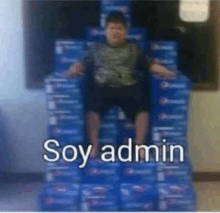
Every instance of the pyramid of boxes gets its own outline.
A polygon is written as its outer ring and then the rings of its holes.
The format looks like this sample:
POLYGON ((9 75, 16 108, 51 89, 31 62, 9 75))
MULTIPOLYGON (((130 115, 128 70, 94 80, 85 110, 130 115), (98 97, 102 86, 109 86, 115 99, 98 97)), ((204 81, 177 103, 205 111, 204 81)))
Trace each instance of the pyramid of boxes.
MULTIPOLYGON (((150 100, 151 104, 150 119, 150 136, 147 140, 152 144, 162 148, 164 144, 169 145, 183 145, 185 162, 180 164, 177 159, 178 155, 174 152, 174 163, 169 162, 170 149, 165 150, 167 162, 155 162, 123 163, 118 161, 114 163, 105 163, 98 159, 89 159, 88 163, 84 169, 79 168, 79 159, 71 163, 60 160, 56 162, 45 163, 45 180, 39 198, 39 204, 40 210, 47 211, 169 211, 194 211, 196 207, 196 195, 191 179, 192 171, 187 149, 187 118, 190 87, 190 80, 180 73, 174 78, 166 80, 152 74, 149 81, 145 81, 150 78, 145 71, 136 73, 143 84, 150 81, 150 100)), ((116 10, 123 11, 131 27, 131 1, 108 1, 102 0, 100 10, 101 26, 96 28, 87 27, 85 40, 57 40, 55 47, 55 72, 45 79, 46 106, 48 111, 48 138, 58 140, 62 146, 71 144, 75 145, 79 144, 86 145, 88 141, 88 137, 86 133, 86 112, 88 100, 88 91, 89 77, 85 75, 75 79, 66 79, 61 76, 70 66, 73 62, 81 58, 83 53, 94 41, 99 42, 104 38, 104 24, 107 13, 116 10)), ((114 107, 101 119, 99 138, 101 145, 108 144, 115 145, 119 142, 122 144, 135 136, 134 125, 126 117, 121 109, 114 107)), ((177 43, 173 41, 148 41, 148 30, 140 28, 130 28, 128 38, 134 40, 154 58, 165 65, 173 69, 178 69, 178 63, 177 59, 178 49, 177 43)))

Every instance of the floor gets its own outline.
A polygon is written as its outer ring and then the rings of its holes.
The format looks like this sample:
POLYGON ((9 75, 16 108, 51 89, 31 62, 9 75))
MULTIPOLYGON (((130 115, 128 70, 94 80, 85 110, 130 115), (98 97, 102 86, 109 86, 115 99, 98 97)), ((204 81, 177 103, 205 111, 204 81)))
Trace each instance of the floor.
MULTIPOLYGON (((5 184, 0 186, 0 212, 7 211, 39 211, 37 204, 37 200, 39 192, 42 186, 42 183, 32 183, 26 184, 23 183, 19 184, 5 184)), ((196 186, 198 197, 198 211, 220 211, 220 182, 199 182, 195 184, 196 186)))

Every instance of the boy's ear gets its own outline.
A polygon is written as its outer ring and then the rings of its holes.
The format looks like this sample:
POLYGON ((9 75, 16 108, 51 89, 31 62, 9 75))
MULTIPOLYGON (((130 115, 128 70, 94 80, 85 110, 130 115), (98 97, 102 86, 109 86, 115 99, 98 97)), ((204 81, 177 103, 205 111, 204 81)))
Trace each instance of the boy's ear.
POLYGON ((105 25, 104 30, 105 36, 107 33, 107 27, 105 25))
POLYGON ((128 35, 128 31, 129 31, 128 27, 126 27, 125 30, 126 35, 128 35))
POLYGON ((104 29, 104 31, 107 31, 107 24, 105 24, 104 29))

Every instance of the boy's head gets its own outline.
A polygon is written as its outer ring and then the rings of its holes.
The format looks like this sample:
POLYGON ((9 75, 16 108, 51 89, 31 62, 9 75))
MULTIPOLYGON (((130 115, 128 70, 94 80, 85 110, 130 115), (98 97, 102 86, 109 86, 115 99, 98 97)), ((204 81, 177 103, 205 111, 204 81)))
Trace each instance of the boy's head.
POLYGON ((123 13, 118 11, 116 11, 109 14, 106 19, 105 29, 105 33, 107 41, 107 42, 114 46, 118 47, 122 45, 125 42, 127 34, 128 29, 127 28, 127 22, 125 17, 123 13))

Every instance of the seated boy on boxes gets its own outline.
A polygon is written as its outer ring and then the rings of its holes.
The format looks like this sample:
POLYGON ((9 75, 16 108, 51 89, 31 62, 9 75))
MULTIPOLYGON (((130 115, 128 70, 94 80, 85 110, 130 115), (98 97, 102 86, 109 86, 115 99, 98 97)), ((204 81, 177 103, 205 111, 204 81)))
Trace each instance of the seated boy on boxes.
MULTIPOLYGON (((90 155, 94 157, 97 155, 99 142, 98 141, 100 118, 112 105, 117 105, 125 112, 128 118, 135 122, 135 131, 136 135, 135 142, 138 146, 144 144, 148 128, 149 112, 148 98, 141 88, 139 83, 135 76, 135 69, 136 65, 143 67, 153 73, 168 78, 174 76, 174 73, 158 63, 154 60, 149 59, 137 45, 126 40, 128 29, 126 19, 122 12, 113 12, 106 18, 105 31, 105 40, 104 42, 92 45, 81 60, 73 64, 64 76, 68 77, 77 76, 83 73, 86 69, 86 65, 93 63, 94 65, 94 70, 92 75, 93 79, 93 88, 90 97, 90 107, 88 115, 88 130, 90 141, 93 147, 90 155)), ((144 159, 144 153, 140 151, 140 157, 144 159)))

